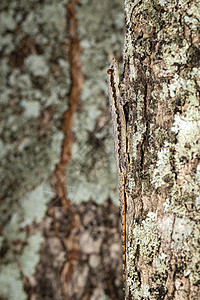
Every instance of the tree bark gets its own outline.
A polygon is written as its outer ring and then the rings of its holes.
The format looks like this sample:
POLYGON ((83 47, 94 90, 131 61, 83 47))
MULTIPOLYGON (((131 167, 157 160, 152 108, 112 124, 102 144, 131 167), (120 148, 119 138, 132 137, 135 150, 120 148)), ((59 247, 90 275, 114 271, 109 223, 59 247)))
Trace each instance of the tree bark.
POLYGON ((123 4, 121 0, 58 0, 43 0, 0 1, 0 70, 0 159, 0 299, 38 300, 95 299, 103 298, 110 299, 121 299, 123 294, 122 265, 120 241, 119 211, 114 202, 118 203, 112 134, 107 99, 107 88, 105 80, 105 70, 113 50, 117 58, 121 57, 123 33, 123 4))
POLYGON ((127 149, 129 160, 129 170, 127 170, 125 191, 127 196, 126 211, 126 283, 125 294, 127 299, 200 299, 200 283, 199 264, 200 250, 199 246, 200 216, 199 212, 200 204, 199 188, 200 184, 200 147, 199 143, 200 129, 199 100, 200 81, 199 54, 199 3, 192 1, 135 1, 125 0, 125 21, 126 27, 123 76, 120 86, 121 96, 125 99, 124 110, 126 115, 127 149))

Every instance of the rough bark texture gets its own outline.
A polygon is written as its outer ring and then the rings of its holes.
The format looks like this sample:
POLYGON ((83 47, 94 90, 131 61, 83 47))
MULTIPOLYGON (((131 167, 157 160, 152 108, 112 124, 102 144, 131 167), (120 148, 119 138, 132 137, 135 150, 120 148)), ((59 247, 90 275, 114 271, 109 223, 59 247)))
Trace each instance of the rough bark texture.
POLYGON ((125 0, 126 31, 124 55, 124 71, 121 83, 121 93, 126 100, 125 108, 127 113, 128 149, 131 167, 126 188, 127 194, 132 195, 127 204, 127 229, 128 233, 127 266, 126 299, 188 299, 195 300, 200 299, 200 276, 199 272, 200 250, 199 244, 200 218, 200 199, 199 195, 200 181, 200 125, 199 102, 200 80, 199 53, 200 5, 199 1, 149 1, 145 0, 135 1, 125 0))

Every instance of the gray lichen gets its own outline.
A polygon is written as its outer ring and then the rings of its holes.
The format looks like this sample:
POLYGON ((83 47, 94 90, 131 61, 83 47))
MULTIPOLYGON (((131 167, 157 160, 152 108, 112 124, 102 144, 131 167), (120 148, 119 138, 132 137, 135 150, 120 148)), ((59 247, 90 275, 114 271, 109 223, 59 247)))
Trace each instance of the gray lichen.
MULTIPOLYGON (((1 204, 0 211, 3 230, 0 239, 1 250, 5 253, 1 261, 0 278, 0 295, 9 299, 26 299, 21 280, 20 269, 24 276, 29 276, 33 274, 38 261, 38 251, 42 239, 40 235, 34 234, 26 241, 25 228, 41 221, 47 208, 47 203, 55 195, 50 187, 49 178, 53 171, 60 154, 63 137, 60 130, 61 117, 68 107, 67 99, 70 89, 70 81, 69 66, 66 40, 67 38, 66 0, 57 1, 53 0, 42 2, 38 0, 33 0, 26 2, 13 0, 8 2, 2 1, 0 5, 1 33, 0 49, 3 55, 0 64, 1 72, 0 76, 1 84, 1 104, 0 117, 2 121, 0 130, 1 170, 1 198, 7 198, 1 204), (13 263, 17 259, 18 265, 13 263), (27 244, 24 248, 25 239, 27 244)), ((83 67, 86 78, 81 101, 81 112, 77 115, 74 131, 77 139, 74 147, 72 161, 69 168, 68 185, 69 197, 73 200, 87 200, 91 198, 99 203, 110 197, 118 203, 116 189, 117 182, 114 156, 110 156, 113 151, 113 140, 111 128, 106 125, 110 118, 109 109, 105 112, 107 89, 105 79, 109 56, 122 50, 123 9, 121 0, 117 0, 112 3, 105 1, 83 1, 77 9, 79 21, 80 38, 83 46, 83 67), (110 17, 110 11, 114 4, 115 11, 110 17), (89 140, 92 135, 95 142, 89 140), (94 151, 97 144, 101 146, 94 151), (85 143, 89 143, 85 149, 85 143), (87 9, 87 19, 85 14, 87 9)))
POLYGON ((123 5, 122 1, 116 0, 111 2, 104 0, 100 2, 97 0, 85 0, 77 10, 79 25, 79 34, 83 51, 82 55, 83 71, 85 75, 85 82, 83 88, 81 100, 81 110, 77 115, 75 121, 74 130, 76 137, 76 141, 73 147, 72 159, 68 168, 68 177, 69 195, 72 200, 76 202, 86 201, 91 199, 100 204, 110 197, 116 204, 119 204, 117 192, 117 170, 114 159, 114 149, 109 107, 107 100, 106 70, 109 65, 109 59, 116 54, 121 53, 122 49, 124 20, 123 22, 123 5), (87 19, 85 16, 87 9, 87 19))
POLYGON ((22 300, 26 300, 27 298, 24 292, 23 287, 22 281, 20 279, 20 274, 19 269, 16 263, 11 263, 4 266, 2 267, 0 273, 0 295, 2 298, 6 298, 10 300, 20 299, 22 300))
POLYGON ((129 236, 132 238, 128 242, 127 258, 128 262, 127 267, 128 265, 127 275, 128 273, 127 283, 132 295, 134 296, 134 299, 140 299, 143 297, 147 300, 150 295, 148 286, 144 286, 144 287, 138 290, 139 285, 138 278, 138 274, 135 268, 135 260, 137 259, 138 251, 146 264, 151 263, 153 260, 154 256, 157 252, 160 244, 159 236, 157 227, 157 223, 155 221, 155 214, 150 212, 146 215, 146 219, 141 222, 141 224, 132 223, 129 230, 129 236))
POLYGON ((39 260, 39 251, 42 238, 40 234, 34 233, 27 240, 26 227, 42 221, 47 208, 47 204, 54 194, 50 187, 49 177, 53 171, 59 157, 63 136, 60 132, 60 117, 67 107, 66 98, 69 92, 70 83, 69 76, 69 65, 66 61, 66 54, 62 46, 66 38, 67 23, 65 6, 67 1, 58 1, 50 0, 43 3, 37 0, 25 2, 12 0, 7 3, 1 2, 0 25, 1 37, 0 48, 2 53, 0 81, 1 105, 0 113, 1 119, 1 137, 0 141, 1 155, 0 169, 1 189, 0 195, 3 200, 0 209, 2 230, 1 235, 1 250, 3 254, 1 258, 0 279, 0 296, 9 299, 23 299, 27 298, 22 286, 21 275, 28 276, 32 275, 39 260))
MULTIPOLYGON (((127 29, 125 41, 125 62, 130 65, 127 76, 134 87, 131 96, 131 102, 135 101, 140 93, 137 89, 138 71, 137 66, 144 71, 146 84, 151 86, 151 95, 147 100, 147 109, 149 132, 146 140, 148 149, 143 150, 148 153, 144 159, 142 167, 147 170, 145 176, 141 176, 141 190, 136 186, 141 193, 138 197, 142 203, 144 209, 143 214, 150 209, 158 211, 158 217, 156 223, 158 223, 158 231, 155 235, 160 236, 161 242, 159 251, 151 256, 152 251, 144 242, 143 246, 144 250, 137 248, 137 259, 143 255, 145 260, 146 254, 156 271, 149 278, 150 288, 157 282, 157 289, 147 289, 147 299, 160 299, 160 293, 167 293, 166 286, 166 279, 172 265, 170 258, 174 256, 178 262, 176 278, 186 277, 192 285, 196 285, 200 279, 197 267, 200 254, 197 239, 199 232, 199 201, 200 183, 199 179, 200 127, 199 94, 200 74, 198 57, 199 39, 199 2, 183 1, 135 1, 125 0, 126 25, 127 29), (149 52, 149 41, 152 47, 149 52), (140 20, 134 18, 135 14, 140 20), (161 244, 164 239, 165 245, 161 244)), ((136 248, 141 235, 138 223, 134 223, 129 236, 128 254, 130 259, 129 274, 129 286, 134 299, 143 299, 140 286, 144 284, 138 277, 139 272, 134 261, 136 253, 136 248)), ((138 110, 133 124, 137 129, 134 137, 133 148, 133 160, 137 161, 142 138, 144 137, 144 125, 140 120, 144 111, 140 114, 138 110)))

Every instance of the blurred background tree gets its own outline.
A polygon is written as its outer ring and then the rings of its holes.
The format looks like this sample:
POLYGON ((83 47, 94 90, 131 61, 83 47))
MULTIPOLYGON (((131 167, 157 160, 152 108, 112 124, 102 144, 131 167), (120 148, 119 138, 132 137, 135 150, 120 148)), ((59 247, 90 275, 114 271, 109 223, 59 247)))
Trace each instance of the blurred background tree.
POLYGON ((1 132, 0 147, 1 185, 0 198, 1 228, 0 247, 1 251, 0 284, 0 299, 56 299, 121 299, 123 294, 121 251, 116 169, 113 152, 113 139, 107 95, 106 70, 113 55, 120 59, 122 54, 124 18, 122 1, 118 0, 109 1, 85 0, 80 1, 30 0, 13 0, 0 2, 1 100, 1 132))

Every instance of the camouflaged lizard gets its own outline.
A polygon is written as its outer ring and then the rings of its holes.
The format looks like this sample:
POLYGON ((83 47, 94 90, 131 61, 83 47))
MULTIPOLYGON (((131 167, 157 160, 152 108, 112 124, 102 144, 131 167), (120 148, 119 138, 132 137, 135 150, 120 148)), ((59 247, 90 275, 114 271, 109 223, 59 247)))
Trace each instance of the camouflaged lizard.
POLYGON ((119 88, 119 83, 118 62, 114 57, 107 72, 107 77, 109 92, 109 99, 110 103, 112 120, 113 124, 114 138, 114 142, 115 154, 118 171, 118 181, 119 197, 121 210, 122 232, 123 259, 123 265, 124 279, 126 275, 126 245, 127 241, 126 222, 126 209, 127 205, 126 200, 126 191, 127 169, 128 163, 127 144, 126 121, 124 107, 124 102, 121 96, 119 88))

